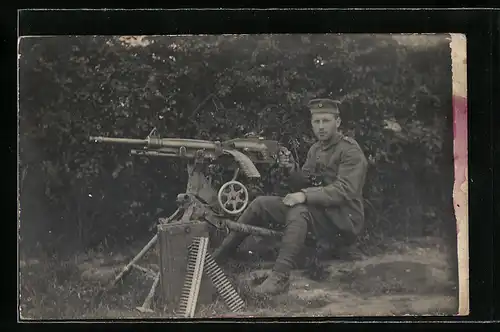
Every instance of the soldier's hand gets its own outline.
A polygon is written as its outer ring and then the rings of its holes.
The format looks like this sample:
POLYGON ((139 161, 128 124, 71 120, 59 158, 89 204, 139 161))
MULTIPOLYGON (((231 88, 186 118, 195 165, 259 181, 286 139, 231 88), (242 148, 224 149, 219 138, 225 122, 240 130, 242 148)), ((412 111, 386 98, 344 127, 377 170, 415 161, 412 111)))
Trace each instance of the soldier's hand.
POLYGON ((278 162, 282 167, 293 168, 294 166, 294 161, 291 152, 285 147, 281 147, 278 154, 278 162))
POLYGON ((302 192, 295 192, 297 193, 292 193, 287 195, 283 200, 283 203, 287 206, 292 207, 298 204, 301 204, 305 202, 306 201, 306 197, 304 193, 302 192))

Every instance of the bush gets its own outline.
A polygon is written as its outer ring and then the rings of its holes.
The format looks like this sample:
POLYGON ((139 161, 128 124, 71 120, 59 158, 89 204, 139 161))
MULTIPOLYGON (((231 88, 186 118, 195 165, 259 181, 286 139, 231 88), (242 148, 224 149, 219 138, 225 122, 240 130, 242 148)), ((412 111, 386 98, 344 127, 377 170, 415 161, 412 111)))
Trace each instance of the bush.
POLYGON ((367 229, 363 240, 368 241, 383 237, 455 233, 451 193, 453 181, 451 102, 451 62, 448 41, 444 36, 429 36, 430 44, 402 43, 389 35, 236 35, 232 36, 111 37, 58 37, 24 38, 20 44, 20 106, 21 232, 24 249, 39 241, 48 250, 82 247, 127 243, 150 235, 158 217, 167 215, 175 209, 174 197, 185 189, 186 173, 182 165, 163 159, 141 159, 129 157, 127 147, 90 145, 88 135, 144 138, 154 126, 163 136, 206 139, 227 139, 252 131, 290 146, 291 139, 299 140, 297 151, 301 163, 313 140, 305 104, 310 97, 330 97, 342 100, 343 131, 357 139, 371 162, 365 192, 367 203, 367 229))

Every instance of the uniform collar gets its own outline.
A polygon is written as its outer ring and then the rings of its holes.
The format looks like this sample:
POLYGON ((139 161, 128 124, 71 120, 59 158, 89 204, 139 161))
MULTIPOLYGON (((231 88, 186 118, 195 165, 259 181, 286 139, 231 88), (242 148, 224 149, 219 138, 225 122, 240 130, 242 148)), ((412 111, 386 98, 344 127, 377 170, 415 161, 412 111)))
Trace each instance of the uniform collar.
POLYGON ((321 149, 326 150, 339 143, 343 136, 342 134, 338 133, 329 140, 324 142, 319 142, 321 143, 320 145, 321 149))

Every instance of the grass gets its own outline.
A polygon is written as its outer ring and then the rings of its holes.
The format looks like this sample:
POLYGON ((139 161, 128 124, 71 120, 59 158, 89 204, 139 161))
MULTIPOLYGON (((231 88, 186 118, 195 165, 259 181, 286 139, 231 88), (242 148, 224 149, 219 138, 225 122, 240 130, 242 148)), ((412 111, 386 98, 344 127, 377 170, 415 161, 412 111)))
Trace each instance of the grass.
MULTIPOLYGON (((432 313, 453 310, 456 299, 450 294, 449 269, 445 262, 446 249, 432 241, 410 241, 406 244, 392 243, 385 254, 360 259, 356 261, 335 262, 329 265, 330 277, 324 282, 317 282, 307 279, 297 270, 291 278, 292 287, 288 295, 278 296, 269 301, 247 301, 247 310, 237 316, 300 316, 349 315, 359 313, 376 314, 380 312, 387 314, 405 310, 405 312, 432 313)), ((110 291, 99 301, 96 296, 102 288, 131 257, 130 250, 124 254, 107 255, 103 253, 89 252, 63 260, 56 257, 39 257, 35 260, 25 258, 21 260, 20 315, 22 319, 54 319, 59 320, 139 318, 161 317, 161 309, 151 314, 140 313, 135 307, 141 306, 152 284, 152 280, 144 278, 142 273, 134 271, 126 278, 126 282, 110 291), (99 278, 83 277, 95 266, 108 266, 99 278)), ((228 313, 223 303, 219 300, 199 304, 196 317, 234 317, 238 315, 228 313)), ((268 270, 269 265, 240 264, 238 271, 229 277, 235 281, 249 280, 268 270)), ((155 263, 154 255, 149 255, 141 264, 145 262, 155 263)))

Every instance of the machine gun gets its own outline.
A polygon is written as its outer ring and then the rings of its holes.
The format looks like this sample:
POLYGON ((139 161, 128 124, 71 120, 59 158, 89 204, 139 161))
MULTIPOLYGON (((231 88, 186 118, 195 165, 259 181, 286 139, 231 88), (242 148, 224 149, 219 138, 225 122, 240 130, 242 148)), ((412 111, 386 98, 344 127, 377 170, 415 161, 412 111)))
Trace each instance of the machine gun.
MULTIPOLYGON (((93 142, 135 146, 139 148, 129 150, 132 155, 152 157, 169 157, 180 158, 190 161, 188 171, 193 180, 199 181, 200 173, 206 173, 203 167, 214 162, 228 166, 236 164, 235 172, 232 180, 222 185, 217 195, 217 200, 222 210, 226 213, 234 215, 241 213, 248 204, 248 190, 237 178, 241 171, 248 179, 257 179, 261 177, 260 173, 256 166, 260 164, 275 165, 278 161, 278 155, 282 149, 280 142, 273 140, 267 140, 261 137, 248 137, 231 139, 224 142, 192 139, 162 138, 157 133, 155 128, 145 139, 139 139, 92 136, 88 139, 93 142)), ((211 184, 207 184, 201 188, 196 188, 194 194, 206 201, 210 206, 215 207, 214 196, 210 190, 211 184)), ((188 184, 188 193, 193 193, 193 187, 188 184)))
MULTIPOLYGON (((123 144, 142 147, 142 149, 132 149, 130 154, 150 156, 178 157, 183 158, 201 158, 214 160, 224 155, 229 155, 234 157, 241 165, 241 161, 234 154, 234 152, 241 153, 254 163, 269 163, 277 161, 277 155, 281 146, 278 141, 272 140, 267 140, 262 137, 253 137, 237 138, 225 141, 214 141, 191 139, 167 138, 161 138, 154 128, 149 135, 144 139, 116 138, 111 137, 93 136, 89 137, 90 141, 98 143, 123 144)), ((248 164, 243 164, 241 168, 254 168, 248 164)), ((256 176, 256 174, 250 174, 250 176, 256 176)))
POLYGON ((248 178, 258 180, 261 176, 255 164, 277 165, 279 153, 283 151, 282 146, 276 141, 255 137, 236 138, 224 142, 173 138, 160 138, 155 129, 144 139, 139 139, 104 137, 89 137, 91 141, 99 143, 122 144, 138 147, 131 150, 131 154, 140 156, 181 158, 187 160, 188 181, 186 192, 178 194, 176 201, 178 208, 171 216, 159 219, 158 232, 149 242, 122 270, 107 287, 108 290, 122 280, 134 267, 143 272, 148 270, 135 264, 157 243, 159 249, 160 271, 156 274, 149 270, 149 275, 156 276, 151 291, 141 307, 136 308, 142 312, 151 312, 150 307, 155 288, 161 283, 164 310, 172 312, 173 307, 179 308, 178 316, 193 317, 204 270, 208 274, 215 288, 232 311, 240 311, 244 305, 242 300, 209 253, 207 246, 212 230, 234 231, 263 236, 281 236, 280 232, 236 223, 230 219, 244 211, 249 202, 249 193, 247 187, 237 179, 241 172, 248 178), (218 189, 214 188, 211 177, 207 173, 207 166, 216 163, 235 166, 233 178, 218 189))

